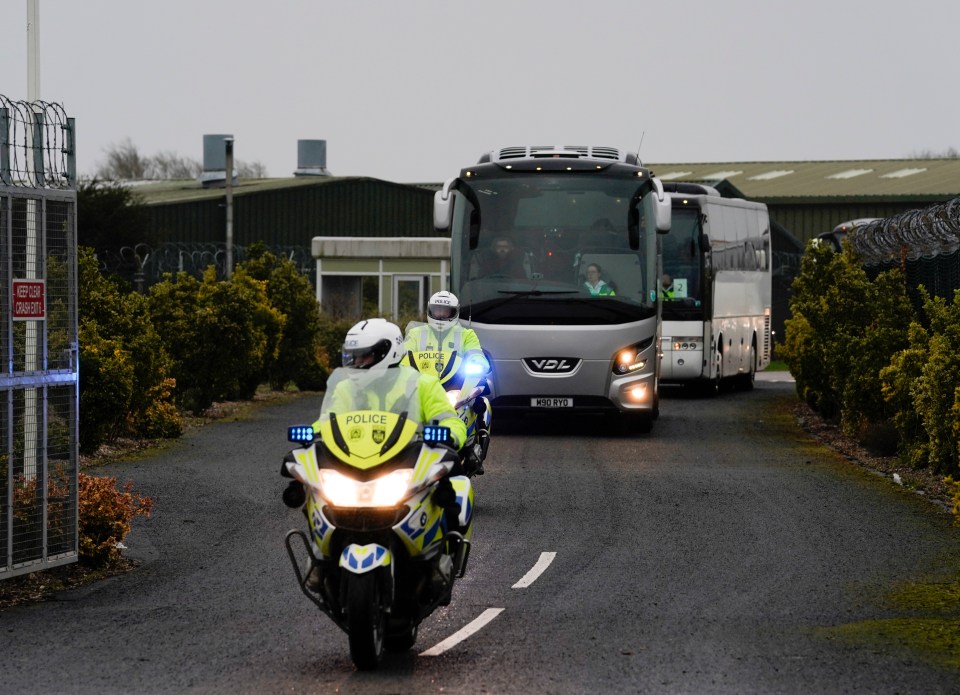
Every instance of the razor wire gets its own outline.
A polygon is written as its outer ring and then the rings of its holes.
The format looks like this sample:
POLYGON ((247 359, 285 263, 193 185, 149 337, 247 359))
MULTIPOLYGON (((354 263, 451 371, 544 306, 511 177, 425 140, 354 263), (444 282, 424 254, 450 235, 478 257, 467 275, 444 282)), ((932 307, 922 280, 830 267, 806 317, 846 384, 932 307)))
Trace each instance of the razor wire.
MULTIPOLYGON (((137 291, 142 292, 160 281, 168 274, 175 276, 181 272, 200 279, 210 266, 215 267, 218 279, 226 279, 226 245, 219 243, 190 243, 168 242, 153 246, 144 243, 123 247, 116 251, 101 251, 97 253, 97 259, 101 272, 105 275, 114 275, 125 279, 137 291)), ((309 247, 297 246, 266 246, 267 250, 278 257, 292 262, 300 273, 313 283, 315 279, 315 263, 309 247)), ((241 263, 247 259, 247 247, 234 245, 233 250, 233 263, 241 263)))
POLYGON ((76 188, 75 122, 58 103, 39 101, 32 102, 12 100, 0 94, 0 181, 3 185, 33 188, 72 189, 76 188))
POLYGON ((863 260, 866 265, 879 265, 904 259, 914 261, 921 258, 953 255, 960 247, 960 196, 951 200, 920 209, 911 210, 895 216, 879 219, 856 228, 848 236, 852 248, 863 260))
POLYGON ((923 302, 919 289, 921 285, 930 295, 950 300, 960 287, 960 197, 921 209, 911 210, 892 217, 880 219, 857 228, 847 235, 851 249, 860 256, 869 275, 874 277, 881 272, 897 266, 904 272, 908 295, 915 309, 919 311, 923 302))

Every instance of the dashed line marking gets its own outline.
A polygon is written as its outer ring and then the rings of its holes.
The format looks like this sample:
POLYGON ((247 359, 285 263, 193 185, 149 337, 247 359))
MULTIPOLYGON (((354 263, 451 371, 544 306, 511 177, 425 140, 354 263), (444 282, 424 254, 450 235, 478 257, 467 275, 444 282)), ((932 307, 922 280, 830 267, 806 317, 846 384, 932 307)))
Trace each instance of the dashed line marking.
POLYGON ((505 608, 488 608, 475 619, 471 622, 449 637, 432 647, 421 653, 421 656, 437 656, 463 641, 481 629, 500 614, 505 608))
POLYGON ((556 556, 556 552, 542 552, 537 562, 512 588, 516 589, 529 587, 550 565, 556 556))

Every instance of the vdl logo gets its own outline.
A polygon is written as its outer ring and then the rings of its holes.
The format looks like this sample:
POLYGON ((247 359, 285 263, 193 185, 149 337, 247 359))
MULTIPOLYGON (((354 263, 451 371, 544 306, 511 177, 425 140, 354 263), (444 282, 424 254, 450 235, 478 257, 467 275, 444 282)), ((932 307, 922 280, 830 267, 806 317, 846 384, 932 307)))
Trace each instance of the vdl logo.
POLYGON ((540 358, 524 358, 524 362, 531 371, 539 373, 560 374, 564 374, 572 372, 579 364, 581 360, 573 358, 546 357, 540 358))

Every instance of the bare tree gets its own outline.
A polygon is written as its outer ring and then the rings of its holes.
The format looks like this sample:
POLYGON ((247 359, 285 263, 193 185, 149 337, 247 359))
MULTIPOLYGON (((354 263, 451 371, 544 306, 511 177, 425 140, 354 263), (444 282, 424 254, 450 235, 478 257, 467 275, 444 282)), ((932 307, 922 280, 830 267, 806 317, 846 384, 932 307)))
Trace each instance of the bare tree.
MULTIPOLYGON (((142 156, 135 145, 128 138, 119 144, 110 145, 106 150, 106 162, 97 168, 95 178, 102 180, 113 181, 190 179, 199 177, 203 170, 203 165, 197 160, 169 151, 161 152, 152 157, 142 156)), ((234 166, 240 178, 268 178, 266 166, 260 162, 248 162, 237 160, 234 166)))
POLYGON ((916 159, 956 159, 960 158, 960 151, 953 147, 949 147, 946 151, 939 153, 929 150, 912 153, 911 158, 916 159))
POLYGON ((266 166, 260 162, 250 162, 238 161, 236 167, 239 176, 243 178, 266 178, 268 177, 266 166))
POLYGON ((158 179, 187 179, 199 177, 202 172, 203 168, 200 162, 191 158, 179 155, 173 152, 160 152, 150 160, 149 178, 158 179))
POLYGON ((135 145, 128 138, 119 144, 110 145, 106 150, 107 162, 99 167, 96 173, 96 178, 107 180, 138 180, 146 178, 147 171, 150 165, 150 160, 141 156, 135 145))

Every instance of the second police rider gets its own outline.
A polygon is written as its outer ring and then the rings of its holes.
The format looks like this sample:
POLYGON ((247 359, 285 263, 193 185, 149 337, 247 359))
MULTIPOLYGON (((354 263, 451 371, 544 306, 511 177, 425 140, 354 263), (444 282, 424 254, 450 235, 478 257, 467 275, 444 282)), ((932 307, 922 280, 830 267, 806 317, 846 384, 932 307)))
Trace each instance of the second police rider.
MULTIPOLYGON (((423 372, 437 376, 446 390, 459 389, 463 386, 465 365, 470 364, 482 377, 489 373, 490 365, 484 354, 479 338, 473 329, 463 327, 459 321, 460 304, 457 296, 448 291, 440 291, 430 297, 427 308, 428 322, 408 329, 404 345, 406 352, 403 362, 423 372)), ((484 474, 483 462, 489 443, 489 415, 484 397, 476 397, 469 408, 476 414, 477 437, 480 447, 479 457, 472 451, 465 452, 467 463, 478 474, 484 474)))

